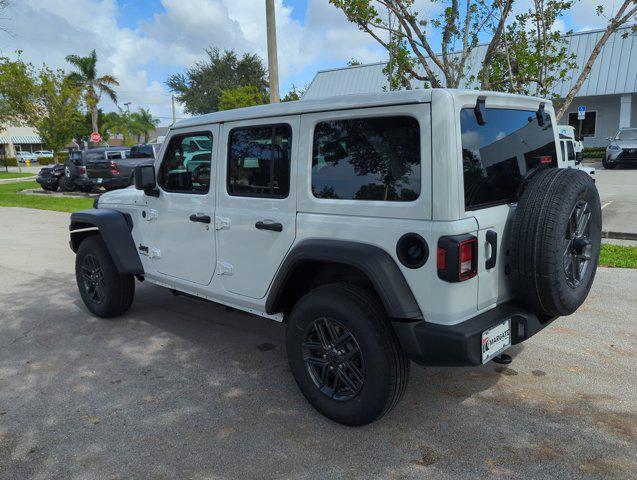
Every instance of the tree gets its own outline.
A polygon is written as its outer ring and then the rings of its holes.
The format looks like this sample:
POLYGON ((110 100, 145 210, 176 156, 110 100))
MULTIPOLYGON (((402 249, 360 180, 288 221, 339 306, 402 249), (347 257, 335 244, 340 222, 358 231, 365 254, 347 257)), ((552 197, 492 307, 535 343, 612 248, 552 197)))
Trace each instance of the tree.
MULTIPOLYGON (((580 74, 567 95, 560 105, 556 115, 558 119, 563 117, 575 97, 589 74, 598 56, 609 37, 619 28, 624 25, 630 20, 634 21, 637 16, 637 0, 624 0, 615 13, 615 14, 609 17, 605 16, 605 8, 601 5, 597 7, 597 14, 606 18, 608 22, 606 29, 594 47, 580 74)), ((637 26, 633 24, 632 31, 633 33, 637 32, 637 26)))
MULTIPOLYGON (((391 88, 411 88, 411 79, 419 80, 432 87, 443 87, 457 88, 466 74, 467 62, 478 42, 479 35, 486 32, 493 34, 486 50, 484 65, 488 66, 497 52, 513 0, 467 0, 461 9, 459 0, 446 1, 443 13, 437 17, 431 17, 427 12, 418 10, 415 0, 329 0, 352 22, 375 39, 389 53, 389 60, 385 72, 389 78, 391 88), (435 50, 432 41, 438 34, 441 39, 440 47, 435 50)), ((490 87, 489 68, 484 68, 481 82, 484 89, 490 87)))
POLYGON ((227 110, 251 106, 260 105, 267 103, 267 99, 257 86, 247 85, 223 90, 219 96, 218 105, 218 110, 227 110))
POLYGON ((82 120, 80 109, 82 93, 81 89, 61 71, 55 72, 45 67, 40 71, 36 91, 36 100, 35 105, 28 116, 28 123, 33 126, 47 146, 52 150, 57 162, 57 152, 65 147, 68 143, 72 141, 78 125, 82 120))
POLYGON ((98 76, 97 71, 97 58, 96 51, 92 50, 88 57, 81 57, 77 55, 68 55, 65 60, 78 69, 68 75, 70 80, 82 88, 84 95, 84 99, 88 110, 91 114, 92 124, 93 131, 98 132, 98 105, 103 94, 106 94, 113 102, 117 103, 117 96, 112 87, 119 86, 119 83, 115 77, 111 75, 98 76))
POLYGON ((135 112, 130 115, 132 121, 141 132, 143 135, 143 142, 146 143, 148 142, 148 137, 150 132, 156 129, 160 122, 160 120, 154 117, 148 109, 141 108, 136 112, 135 112))
POLYGON ((307 86, 301 89, 297 89, 297 87, 293 84, 290 90, 282 99, 281 102, 297 101, 301 99, 307 89, 307 86))
POLYGON ((111 134, 122 135, 124 144, 128 145, 132 144, 135 135, 140 135, 144 133, 141 125, 134 121, 131 114, 120 108, 118 112, 111 112, 105 115, 105 121, 103 127, 103 129, 111 134))
MULTIPOLYGON (((24 62, 19 57, 16 61, 5 57, 0 57, 0 131, 8 125, 24 125, 28 120, 29 116, 33 111, 36 92, 36 85, 34 79, 34 71, 32 65, 24 62)), ((9 170, 5 161, 5 163, 5 170, 9 170)), ((17 167, 21 170, 19 162, 17 167)))
POLYGON ((553 90, 557 83, 567 78, 570 71, 577 66, 575 54, 568 54, 567 44, 560 33, 555 27, 555 23, 564 13, 569 11, 573 4, 572 0, 534 0, 533 6, 528 10, 519 14, 506 26, 506 30, 502 37, 502 42, 491 63, 486 68, 490 68, 489 77, 491 90, 544 97, 556 96, 553 90))
POLYGON ((34 70, 32 65, 23 61, 19 58, 16 60, 12 60, 6 57, 0 57, 0 131, 8 124, 23 125, 28 119, 29 115, 34 107, 34 103, 36 92, 36 85, 34 79, 34 70))
POLYGON ((175 95, 178 101, 183 104, 187 113, 194 115, 199 115, 219 110, 219 97, 223 91, 251 85, 255 87, 261 96, 267 97, 268 90, 267 73, 261 59, 255 54, 245 54, 240 58, 233 50, 225 50, 222 54, 217 48, 210 48, 205 50, 207 57, 204 61, 197 62, 184 73, 172 74, 165 83, 175 95))

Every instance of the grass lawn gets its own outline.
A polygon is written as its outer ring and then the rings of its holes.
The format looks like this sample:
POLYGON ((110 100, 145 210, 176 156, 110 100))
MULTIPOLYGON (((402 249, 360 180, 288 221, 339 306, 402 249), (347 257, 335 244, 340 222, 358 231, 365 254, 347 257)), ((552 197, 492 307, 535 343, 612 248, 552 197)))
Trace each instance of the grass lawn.
POLYGON ((34 173, 24 173, 12 172, 0 171, 0 180, 5 179, 9 179, 25 177, 33 177, 37 175, 34 173))
POLYGON ((71 212, 93 208, 93 198, 69 198, 18 194, 18 192, 27 189, 37 189, 41 187, 35 182, 15 182, 17 183, 0 184, 0 206, 9 207, 19 207, 67 212, 71 212))
POLYGON ((601 249, 599 263, 600 266, 629 268, 637 268, 637 247, 631 247, 608 244, 602 244, 601 249))

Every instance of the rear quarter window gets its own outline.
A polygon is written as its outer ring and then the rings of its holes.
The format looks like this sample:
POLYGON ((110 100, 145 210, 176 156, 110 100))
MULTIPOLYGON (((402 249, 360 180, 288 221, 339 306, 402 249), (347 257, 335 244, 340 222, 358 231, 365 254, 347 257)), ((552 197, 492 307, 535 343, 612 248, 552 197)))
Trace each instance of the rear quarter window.
POLYGON ((418 121, 414 117, 401 116, 324 121, 317 124, 314 130, 312 164, 312 192, 315 198, 388 201, 413 201, 419 197, 421 186, 420 133, 418 121))
POLYGON ((478 124, 473 108, 464 108, 460 112, 461 126, 465 207, 469 210, 507 203, 514 202, 524 174, 533 168, 540 166, 557 166, 557 151, 550 116, 546 115, 544 125, 540 127, 535 111, 486 108, 486 124, 482 125, 478 124))

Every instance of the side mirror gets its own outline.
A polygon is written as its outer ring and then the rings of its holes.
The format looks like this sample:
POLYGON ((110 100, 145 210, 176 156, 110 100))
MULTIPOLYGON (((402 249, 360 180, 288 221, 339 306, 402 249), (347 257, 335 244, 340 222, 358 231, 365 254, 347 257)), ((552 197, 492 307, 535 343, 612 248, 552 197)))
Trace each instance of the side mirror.
POLYGON ((139 165, 135 167, 134 176, 134 183, 136 189, 145 191, 146 193, 156 190, 156 183, 155 170, 154 165, 139 165))

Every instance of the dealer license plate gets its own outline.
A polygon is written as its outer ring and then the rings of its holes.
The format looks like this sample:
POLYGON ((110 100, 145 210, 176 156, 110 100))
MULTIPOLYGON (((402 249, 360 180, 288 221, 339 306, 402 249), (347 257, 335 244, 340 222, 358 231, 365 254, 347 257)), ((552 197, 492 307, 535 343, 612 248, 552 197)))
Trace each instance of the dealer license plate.
POLYGON ((506 349, 511 345, 511 333, 510 320, 506 320, 506 321, 491 328, 483 332, 481 345, 482 351, 482 363, 486 363, 506 349))
POLYGON ((97 181, 98 184, 102 184, 103 180, 102 178, 98 178, 97 181))

